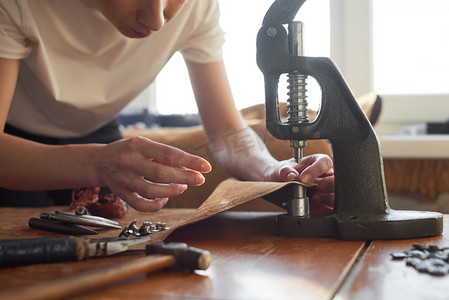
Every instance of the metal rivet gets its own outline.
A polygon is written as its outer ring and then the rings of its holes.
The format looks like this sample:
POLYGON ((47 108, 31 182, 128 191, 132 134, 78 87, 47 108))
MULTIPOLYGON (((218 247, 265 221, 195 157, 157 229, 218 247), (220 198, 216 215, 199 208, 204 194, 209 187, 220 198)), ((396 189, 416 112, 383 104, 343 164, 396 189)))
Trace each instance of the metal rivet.
POLYGON ((439 245, 428 245, 428 250, 431 252, 436 252, 440 250, 438 246, 439 245))
POLYGON ((267 35, 271 37, 272 37, 276 36, 277 33, 277 29, 274 27, 269 27, 267 30, 267 35))
POLYGON ((156 222, 158 223, 154 224, 151 222, 143 222, 141 226, 139 228, 136 224, 137 220, 134 220, 128 225, 123 229, 119 236, 120 237, 126 237, 133 236, 138 237, 148 235, 159 232, 165 230, 170 229, 170 227, 167 227, 166 223, 162 222, 156 222))
POLYGON ((160 222, 158 222, 154 225, 156 226, 156 230, 161 230, 162 226, 162 223, 160 222))
POLYGON ((134 232, 138 233, 139 229, 139 228, 136 224, 137 220, 134 220, 129 226, 134 232))
POLYGON ((87 210, 86 207, 82 206, 78 206, 75 211, 75 214, 78 215, 85 215, 87 214, 87 210))
POLYGON ((142 226, 140 227, 138 231, 141 236, 143 235, 147 235, 151 234, 150 228, 151 222, 144 222, 142 226))
POLYGON ((417 270, 421 272, 426 272, 432 275, 440 276, 445 275, 449 273, 449 248, 441 248, 436 245, 422 245, 414 242, 412 250, 411 249, 396 253, 391 253, 392 259, 402 259, 407 265, 412 266, 417 270))
POLYGON ((121 232, 119 235, 119 237, 127 237, 131 234, 129 233, 132 232, 132 230, 130 230, 129 226, 126 226, 121 232))

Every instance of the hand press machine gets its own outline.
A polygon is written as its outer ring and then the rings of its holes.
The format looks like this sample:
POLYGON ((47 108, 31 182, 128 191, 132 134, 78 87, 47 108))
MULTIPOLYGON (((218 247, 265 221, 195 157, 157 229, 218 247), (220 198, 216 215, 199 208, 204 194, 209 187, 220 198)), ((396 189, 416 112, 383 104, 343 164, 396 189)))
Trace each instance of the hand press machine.
POLYGON ((276 139, 289 140, 297 163, 302 159, 302 150, 306 145, 306 140, 315 139, 328 139, 332 146, 335 175, 335 202, 332 214, 326 215, 313 215, 309 213, 309 202, 304 186, 294 185, 289 199, 281 199, 287 206, 287 214, 279 215, 277 219, 277 231, 279 235, 295 237, 335 237, 346 240, 398 239, 434 236, 442 233, 443 225, 442 214, 434 212, 392 210, 389 206, 385 183, 382 159, 378 139, 369 121, 363 112, 336 66, 330 58, 303 56, 302 23, 293 20, 305 0, 276 0, 267 12, 257 36, 257 64, 264 75, 266 103, 266 127, 276 139), (313 77, 318 83, 321 89, 321 106, 315 119, 311 121, 307 117, 306 80, 307 76, 313 77), (278 83, 281 74, 288 74, 288 118, 286 122, 281 121, 279 110, 278 83), (288 30, 283 26, 288 23, 288 30))

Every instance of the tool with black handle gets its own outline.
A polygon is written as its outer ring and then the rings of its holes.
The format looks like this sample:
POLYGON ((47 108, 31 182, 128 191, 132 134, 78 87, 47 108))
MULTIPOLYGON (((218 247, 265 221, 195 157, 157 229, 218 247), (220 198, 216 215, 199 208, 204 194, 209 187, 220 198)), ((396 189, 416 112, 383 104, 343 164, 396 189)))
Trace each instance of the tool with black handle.
POLYGON ((93 257, 108 256, 132 250, 145 250, 146 244, 150 241, 150 237, 134 238, 118 238, 90 239, 79 237, 46 237, 44 238, 16 239, 4 240, 0 240, 0 268, 42 263, 51 263, 82 260, 93 257))
POLYGON ((101 287, 142 273, 148 273, 167 268, 191 271, 198 270, 206 270, 211 263, 211 256, 209 252, 204 250, 187 246, 185 243, 160 243, 158 244, 151 244, 146 246, 146 256, 132 259, 123 263, 86 272, 79 273, 72 276, 60 278, 31 286, 24 287, 23 289, 16 291, 8 291, 0 294, 0 299, 28 300, 32 299, 36 300, 41 299, 65 299, 68 297, 81 294, 101 287))

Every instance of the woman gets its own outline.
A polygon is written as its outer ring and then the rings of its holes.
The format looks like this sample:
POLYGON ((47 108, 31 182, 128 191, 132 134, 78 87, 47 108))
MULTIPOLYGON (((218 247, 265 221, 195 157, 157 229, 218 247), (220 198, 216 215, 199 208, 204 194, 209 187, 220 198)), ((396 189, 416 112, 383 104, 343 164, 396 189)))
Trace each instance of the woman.
MULTIPOLYGON (((233 135, 246 143, 261 143, 257 136, 246 134, 247 127, 235 107, 222 60, 221 47, 224 39, 218 23, 219 15, 217 0, 186 1, 178 0, 46 0, 40 1, 0 0, 0 124, 6 128, 0 135, 0 186, 6 189, 0 196, 1 202, 19 203, 23 197, 10 190, 41 191, 87 186, 106 186, 138 211, 156 211, 162 208, 169 198, 181 194, 190 185, 201 185, 204 181, 203 173, 211 171, 210 165, 206 160, 175 148, 138 137, 122 140, 114 118, 125 105, 150 84, 175 51, 180 51, 185 58, 203 125, 209 141, 214 141, 214 149, 219 149, 229 135, 233 135)), ((332 161, 323 154, 307 157, 298 165, 291 161, 276 161, 263 146, 254 148, 247 154, 233 148, 226 153, 216 150, 215 157, 231 175, 243 180, 266 181, 283 181, 298 179, 304 182, 319 182, 319 192, 331 199, 333 190, 332 161)), ((33 192, 29 197, 47 197, 33 192)), ((174 88, 176 88, 176 74, 174 74, 174 88)))

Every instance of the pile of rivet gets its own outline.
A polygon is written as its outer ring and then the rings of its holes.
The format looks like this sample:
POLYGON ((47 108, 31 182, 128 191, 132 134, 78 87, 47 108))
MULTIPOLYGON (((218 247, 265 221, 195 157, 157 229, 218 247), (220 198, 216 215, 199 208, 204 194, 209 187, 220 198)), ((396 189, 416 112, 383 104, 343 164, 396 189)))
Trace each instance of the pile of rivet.
POLYGON ((134 220, 122 230, 119 236, 120 237, 126 237, 133 236, 137 237, 144 236, 159 232, 165 230, 170 229, 170 227, 166 227, 166 223, 161 222, 157 222, 154 224, 151 222, 143 222, 143 223, 140 228, 136 225, 137 221, 138 220, 134 220))
POLYGON ((414 242, 412 249, 407 250, 400 252, 391 253, 392 258, 399 260, 404 260, 407 266, 412 266, 420 272, 426 272, 432 275, 445 275, 449 273, 449 248, 440 248, 436 245, 422 245, 414 242))

